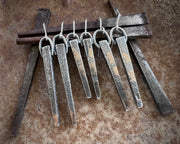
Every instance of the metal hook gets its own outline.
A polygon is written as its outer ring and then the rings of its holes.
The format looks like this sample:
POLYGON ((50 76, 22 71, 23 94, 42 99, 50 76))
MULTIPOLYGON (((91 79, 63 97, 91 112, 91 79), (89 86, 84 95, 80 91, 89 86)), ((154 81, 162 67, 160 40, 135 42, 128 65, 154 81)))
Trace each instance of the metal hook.
POLYGON ((87 35, 87 19, 85 19, 85 32, 87 35))
POLYGON ((61 25, 61 31, 59 35, 61 35, 59 36, 63 35, 63 28, 64 22, 62 22, 61 25))
POLYGON ((120 12, 117 17, 116 25, 116 29, 118 29, 119 25, 119 20, 121 16, 120 12))
POLYGON ((43 23, 43 27, 45 35, 46 41, 48 37, 47 34, 45 23, 43 23))
POLYGON ((103 30, 102 24, 102 20, 103 19, 99 18, 100 28, 100 30, 103 30))
POLYGON ((75 21, 73 21, 73 37, 75 37, 75 21))

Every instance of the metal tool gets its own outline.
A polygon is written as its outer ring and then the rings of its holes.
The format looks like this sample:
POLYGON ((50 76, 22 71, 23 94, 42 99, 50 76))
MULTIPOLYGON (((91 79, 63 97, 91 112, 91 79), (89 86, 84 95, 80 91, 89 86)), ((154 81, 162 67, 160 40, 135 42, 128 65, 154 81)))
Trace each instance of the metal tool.
POLYGON ((139 91, 138 85, 137 82, 134 71, 133 67, 129 53, 129 51, 127 45, 127 35, 123 28, 119 27, 118 25, 120 17, 120 13, 117 18, 116 26, 111 29, 110 34, 111 39, 113 44, 117 44, 117 46, 119 50, 120 56, 122 61, 127 75, 129 80, 130 85, 134 98, 135 101, 138 108, 142 108, 143 106, 143 105, 139 91), (114 40, 113 35, 115 32, 119 32, 119 31, 123 33, 124 36, 119 36, 121 37, 116 38, 116 40, 114 40))
POLYGON ((115 84, 117 88, 118 93, 120 97, 122 103, 126 111, 128 111, 128 109, 129 109, 127 100, 126 95, 123 88, 120 76, 118 71, 117 66, 112 53, 110 46, 111 40, 107 32, 106 32, 104 27, 102 27, 102 23, 100 18, 99 21, 100 19, 100 29, 96 30, 94 33, 93 37, 94 43, 96 46, 96 47, 101 49, 105 58, 106 61, 109 68, 115 84), (97 33, 101 33, 105 35, 107 39, 108 40, 103 40, 99 41, 99 44, 97 43, 96 38, 97 33))
POLYGON ((92 80, 95 93, 97 99, 100 99, 101 98, 101 94, 98 78, 96 65, 93 49, 93 40, 92 35, 88 32, 87 31, 87 18, 85 21, 85 31, 81 34, 80 39, 81 45, 84 46, 85 51, 88 63, 89 68, 91 75, 92 80), (86 36, 86 38, 83 37, 86 36))
POLYGON ((81 54, 79 46, 80 41, 79 37, 75 32, 75 21, 73 21, 73 32, 68 34, 66 38, 68 43, 68 46, 70 46, 72 50, 73 55, 75 60, 76 65, 78 69, 79 74, 82 82, 85 93, 87 98, 91 98, 92 97, 90 89, 89 84, 86 73, 84 66, 84 65, 81 54), (75 38, 72 40, 70 40, 70 38, 75 38))
MULTIPOLYGON (((39 51, 37 47, 38 46, 32 46, 32 48, 30 52, 29 56, 25 73, 23 80, 23 82, 22 86, 18 103, 14 119, 12 124, 11 135, 12 136, 16 136, 18 135, 21 124, 23 117, 26 106, 26 104, 28 100, 28 96, 30 89, 34 73, 36 66, 37 61, 39 56, 39 51)), ((43 23, 48 24, 48 22, 50 18, 51 13, 49 9, 38 9, 38 12, 36 20, 35 29, 41 28, 43 23)))
POLYGON ((43 27, 45 32, 45 36, 41 38, 40 42, 39 43, 39 50, 41 55, 43 59, 44 65, 45 74, 48 88, 48 93, 51 103, 52 112, 54 121, 54 124, 56 127, 60 125, 59 118, 58 105, 57 100, 56 89, 54 75, 53 65, 53 61, 52 56, 54 52, 53 44, 52 40, 48 37, 46 31, 45 24, 43 24, 43 27), (42 46, 43 41, 48 41, 50 45, 42 46))
MULTIPOLYGON (((146 78, 147 83, 152 93, 152 95, 158 108, 159 112, 163 115, 166 115, 175 112, 175 111, 171 103, 166 94, 159 83, 153 72, 145 58, 140 49, 134 40, 128 40, 128 42, 139 65, 145 78, 146 78)), ((112 9, 114 15, 117 16, 119 14, 119 10, 112 4, 111 0, 109 0, 109 3, 112 9)))
POLYGON ((71 86, 71 83, 69 73, 69 69, 67 60, 67 56, 66 53, 68 53, 68 47, 66 39, 63 35, 63 25, 64 21, 61 25, 61 30, 60 34, 57 35, 53 37, 53 45, 55 54, 57 55, 59 64, 62 77, 65 90, 67 102, 68 104, 68 108, 71 120, 73 124, 76 124, 76 116, 73 97, 71 86), (63 42, 64 43, 56 44, 56 40, 62 40, 63 42))

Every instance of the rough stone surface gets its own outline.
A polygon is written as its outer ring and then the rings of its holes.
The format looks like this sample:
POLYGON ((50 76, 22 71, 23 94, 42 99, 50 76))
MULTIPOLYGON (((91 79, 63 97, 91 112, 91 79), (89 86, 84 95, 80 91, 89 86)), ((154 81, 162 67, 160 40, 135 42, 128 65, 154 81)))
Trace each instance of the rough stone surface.
MULTIPOLYGON (((67 111, 67 104, 65 100, 65 94, 58 64, 57 58, 54 56, 54 64, 61 124, 60 128, 54 128, 51 112, 50 102, 48 98, 42 58, 39 59, 35 73, 27 105, 19 135, 16 139, 8 140, 12 122, 19 97, 20 90, 30 49, 30 46, 20 46, 16 45, 15 41, 17 37, 16 33, 19 31, 25 31, 33 28, 38 8, 42 7, 51 9, 52 14, 49 26, 60 25, 61 22, 70 23, 75 19, 77 23, 85 19, 92 20, 99 18, 112 17, 111 9, 108 7, 107 0, 95 1, 97 0, 67 0, 70 6, 62 5, 63 1, 57 0, 25 0, 21 1, 9 0, 1 0, 0 4, 0 97, 0 143, 6 143, 21 144, 25 143, 30 144, 42 143, 44 144, 65 143, 78 143, 92 144, 111 143, 115 144, 124 143, 132 144, 139 143, 149 143, 153 144, 166 143, 180 144, 180 47, 180 5, 178 0, 116 0, 114 2, 119 9, 122 15, 128 15, 145 11, 149 18, 153 34, 152 39, 139 40, 138 44, 163 88, 174 106, 176 112, 165 117, 160 115, 158 111, 147 86, 134 59, 133 62, 136 75, 144 105, 143 109, 137 109, 135 105, 125 73, 117 49, 113 49, 118 68, 125 88, 130 105, 130 112, 125 112, 119 99, 116 89, 102 55, 102 52, 97 58, 97 50, 95 47, 95 54, 100 85, 102 93, 102 98, 96 101, 94 92, 92 99, 87 100, 85 96, 71 50, 68 54, 68 59, 70 70, 71 79, 77 117, 77 126, 72 127, 67 111)), ((83 57, 92 91, 92 84, 85 57, 83 57)))

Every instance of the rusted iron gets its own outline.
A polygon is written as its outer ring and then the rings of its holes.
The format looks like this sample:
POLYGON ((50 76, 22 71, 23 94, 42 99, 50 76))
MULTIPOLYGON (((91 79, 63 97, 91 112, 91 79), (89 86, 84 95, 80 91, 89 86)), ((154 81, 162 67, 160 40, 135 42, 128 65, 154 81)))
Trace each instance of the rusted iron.
POLYGON ((99 41, 99 44, 104 56, 106 61, 109 68, 115 84, 117 88, 118 93, 122 103, 126 111, 128 111, 128 109, 129 109, 127 100, 125 92, 123 88, 123 87, 117 66, 115 61, 110 47, 108 42, 106 41, 108 40, 101 40, 103 41, 99 41))
POLYGON ((89 68, 91 75, 92 80, 94 89, 96 96, 97 99, 100 99, 101 97, 101 93, 99 84, 97 72, 95 59, 94 56, 93 48, 92 43, 92 38, 86 38, 84 39, 83 40, 83 44, 85 51, 88 63, 89 68))
POLYGON ((123 37, 116 38, 117 45, 119 50, 120 56, 122 61, 128 77, 129 81, 133 96, 134 96, 134 99, 138 108, 142 108, 143 106, 143 105, 140 94, 137 82, 134 71, 133 67, 129 53, 129 52, 125 38, 125 36, 121 36, 123 37))
MULTIPOLYGON (((28 95, 30 90, 31 84, 33 77, 34 72, 36 67, 36 65, 39 55, 39 51, 37 47, 38 46, 32 46, 31 52, 30 52, 29 56, 25 73, 23 81, 22 86, 18 103, 14 119, 12 124, 11 135, 11 136, 15 136, 14 137, 18 135, 21 124, 23 117, 26 105, 28 99, 28 95)), ((48 23, 51 13, 49 9, 39 9, 38 12, 36 20, 35 29, 41 28, 43 23, 49 24, 48 23)))
MULTIPOLYGON (((119 26, 135 26, 142 25, 150 23, 149 22, 145 13, 143 12, 141 13, 133 15, 123 16, 122 16, 120 21, 119 22, 119 26)), ((22 32, 18 33, 18 37, 22 37, 37 36, 43 36, 44 33, 43 29, 39 29, 37 30, 33 30, 25 32, 22 32)), ((103 26, 107 29, 107 28, 111 28, 115 26, 115 24, 116 18, 110 18, 106 19, 103 19, 102 22, 103 26)), ((93 20, 95 21, 88 21, 87 26, 87 30, 89 31, 93 31, 99 28, 99 24, 98 20, 93 20)), ((47 28, 47 34, 50 35, 54 35, 59 33, 60 31, 60 26, 55 26, 57 27, 51 27, 47 28)), ((84 31, 84 22, 83 22, 76 24, 76 32, 80 32, 84 31)), ((73 27, 72 28, 72 24, 68 24, 64 25, 64 33, 68 33, 72 31, 73 27)))
POLYGON ((40 46, 40 48, 41 53, 43 60, 45 73, 48 89, 48 95, 50 99, 52 111, 54 122, 54 124, 57 128, 60 125, 59 116, 58 106, 57 99, 56 89, 55 82, 53 66, 52 51, 51 52, 52 46, 48 45, 41 48, 40 46))
MULTIPOLYGON (((159 112, 163 115, 166 115, 175 112, 175 111, 165 92, 164 91, 156 78, 153 72, 145 58, 140 49, 134 40, 128 40, 129 45, 132 50, 134 55, 137 60, 138 64, 140 67, 144 76, 146 79, 148 85, 152 93, 152 95, 158 108, 159 112)), ((114 6, 111 0, 109 0, 109 3, 112 9, 113 15, 116 16, 119 14, 119 10, 114 6)))
POLYGON ((70 47, 71 47, 75 62, 78 69, 79 74, 82 82, 83 86, 86 96, 88 99, 92 97, 90 89, 89 84, 86 73, 84 66, 84 65, 81 54, 80 49, 78 43, 79 43, 77 39, 73 39, 75 40, 70 40, 69 43, 70 43, 70 47))
MULTIPOLYGON (((140 26, 136 26, 128 27, 124 27, 125 32, 126 31, 128 38, 129 39, 147 38, 150 38, 152 34, 152 33, 149 26, 147 25, 144 25, 140 26)), ((38 43, 42 36, 37 36, 33 37, 28 37, 18 38, 16 39, 16 43, 20 45, 27 44, 38 44, 38 43)), ((53 35, 49 35, 50 38, 52 38, 55 36, 53 35)), ((115 33, 114 37, 116 38, 120 35, 116 35, 115 33)), ((108 32, 111 30, 109 29, 105 30, 108 32)), ((90 31, 89 31, 92 35, 94 33, 90 31)), ((97 36, 97 38, 102 38, 99 36, 97 36)), ((76 33, 79 35, 80 35, 80 33, 76 33)), ((68 34, 64 34, 65 36, 68 34)))
POLYGON ((68 108, 71 120, 73 124, 76 124, 76 116, 73 97, 71 86, 70 78, 69 74, 69 70, 66 54, 65 44, 62 43, 60 44, 55 45, 56 52, 58 59, 59 64, 63 82, 65 90, 67 102, 68 104, 68 108))
POLYGON ((134 54, 136 59, 137 59, 139 65, 145 78, 150 89, 152 93, 152 95, 158 108, 159 112, 163 115, 166 115, 175 112, 175 111, 171 103, 166 94, 162 88, 160 84, 156 78, 153 72, 145 58, 140 49, 136 43, 135 41, 131 40, 130 42, 129 40, 130 47, 133 51, 133 55, 134 54))

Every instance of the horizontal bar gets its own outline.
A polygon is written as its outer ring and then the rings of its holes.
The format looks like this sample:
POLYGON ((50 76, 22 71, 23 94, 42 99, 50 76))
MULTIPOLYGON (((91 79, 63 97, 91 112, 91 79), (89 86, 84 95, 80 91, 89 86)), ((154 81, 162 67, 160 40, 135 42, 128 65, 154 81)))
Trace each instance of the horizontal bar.
MULTIPOLYGON (((142 13, 131 15, 125 16, 121 16, 119 23, 119 26, 135 26, 140 25, 149 24, 149 21, 145 13, 146 12, 142 12, 142 13)), ((41 29, 31 30, 26 32, 22 32, 18 33, 18 37, 24 37, 35 36, 39 36, 44 35, 44 31, 41 27, 41 29)), ((116 17, 114 18, 103 19, 102 22, 103 27, 108 28, 114 27, 116 23, 116 19, 117 19, 116 17)), ((90 31, 94 30, 99 28, 99 20, 96 20, 92 21, 88 21, 87 24, 87 30, 90 31)), ((55 26, 57 27, 51 27, 47 28, 47 34, 49 35, 53 35, 60 32, 61 27, 59 26, 55 26)), ((72 31, 73 29, 73 25, 71 24, 65 24, 63 30, 64 33, 68 33, 72 31)), ((76 24, 76 32, 83 31, 84 31, 84 22, 81 22, 76 24)))
MULTIPOLYGON (((152 35, 152 33, 150 29, 149 25, 144 25, 142 26, 137 26, 129 27, 125 27, 124 29, 126 32, 129 39, 144 38, 150 38, 152 35)), ((42 38, 42 36, 38 36, 36 37, 32 37, 18 38, 17 37, 16 42, 18 45, 29 44, 38 44, 40 39, 42 38)), ((47 35, 51 38, 53 38, 54 35, 47 35)), ((111 30, 109 29, 105 31, 109 32, 111 30)), ((120 35, 115 35, 113 36, 117 37, 120 35)), ((68 34, 64 34, 65 37, 68 34)), ((93 34, 93 32, 89 32, 92 34, 93 34)), ((80 33, 76 33, 79 35, 80 35, 80 33)), ((99 37, 98 36, 97 34, 97 37, 98 38, 101 38, 99 37)))

